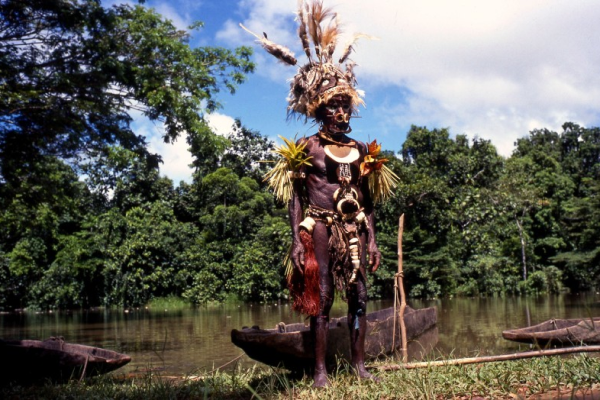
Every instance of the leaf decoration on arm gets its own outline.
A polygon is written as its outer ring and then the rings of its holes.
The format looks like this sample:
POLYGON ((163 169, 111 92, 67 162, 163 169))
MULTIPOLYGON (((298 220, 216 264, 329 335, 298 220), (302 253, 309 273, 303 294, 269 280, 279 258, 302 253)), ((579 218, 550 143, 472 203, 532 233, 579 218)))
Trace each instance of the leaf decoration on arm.
POLYGON ((390 160, 384 158, 380 158, 381 145, 375 140, 367 144, 367 154, 360 166, 360 173, 361 177, 367 176, 371 197, 375 203, 379 203, 385 201, 390 197, 394 195, 394 190, 401 179, 390 169, 384 164, 390 160))
POLYGON ((273 152, 281 157, 272 169, 264 175, 264 181, 266 181, 268 186, 273 192, 277 200, 287 204, 291 199, 293 195, 293 180, 299 178, 298 175, 303 167, 312 165, 309 161, 313 156, 306 156, 305 148, 308 143, 306 140, 299 143, 279 136, 284 142, 284 144, 275 148, 273 152))

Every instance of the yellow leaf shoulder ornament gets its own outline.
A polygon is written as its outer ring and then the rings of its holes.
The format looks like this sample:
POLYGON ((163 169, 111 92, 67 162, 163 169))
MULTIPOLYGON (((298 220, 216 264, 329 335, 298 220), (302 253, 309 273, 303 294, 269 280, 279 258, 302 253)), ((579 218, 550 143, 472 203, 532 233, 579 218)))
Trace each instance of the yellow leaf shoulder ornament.
POLYGON ((281 157, 274 166, 265 176, 264 180, 273 192, 277 200, 287 204, 291 200, 293 193, 293 181, 296 179, 301 179, 305 177, 302 171, 303 167, 313 165, 308 161, 313 157, 306 154, 305 149, 307 141, 296 142, 279 136, 284 142, 281 146, 277 146, 273 152, 281 157))
POLYGON ((367 154, 360 166, 360 171, 361 177, 367 176, 370 193, 374 202, 379 203, 385 201, 394 194, 394 190, 397 186, 400 179, 392 170, 385 165, 388 159, 380 157, 381 145, 377 143, 377 140, 373 140, 372 142, 367 144, 367 154))
MULTIPOLYGON (((273 192, 278 201, 286 203, 292 198, 294 188, 293 180, 305 178, 303 167, 312 165, 309 160, 313 157, 305 153, 306 141, 296 142, 279 136, 285 143, 275 148, 274 153, 280 156, 274 167, 265 175, 264 180, 273 192)), ((380 156, 381 145, 375 140, 367 144, 367 152, 360 166, 360 177, 367 177, 371 197, 376 204, 385 201, 394 194, 394 190, 397 186, 400 179, 392 170, 384 164, 389 160, 380 156)))

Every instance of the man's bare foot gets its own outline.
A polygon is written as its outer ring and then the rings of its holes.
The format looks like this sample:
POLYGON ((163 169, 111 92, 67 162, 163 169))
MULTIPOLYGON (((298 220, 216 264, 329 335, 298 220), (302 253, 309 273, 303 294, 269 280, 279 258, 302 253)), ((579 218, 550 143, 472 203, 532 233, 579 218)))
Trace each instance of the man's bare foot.
POLYGON ((371 380, 375 382, 380 382, 380 378, 379 378, 368 372, 363 363, 363 365, 358 366, 354 366, 354 369, 360 379, 367 379, 371 380))
POLYGON ((316 388, 320 388, 324 387, 329 386, 329 383, 326 372, 315 372, 314 377, 314 382, 313 387, 316 388))

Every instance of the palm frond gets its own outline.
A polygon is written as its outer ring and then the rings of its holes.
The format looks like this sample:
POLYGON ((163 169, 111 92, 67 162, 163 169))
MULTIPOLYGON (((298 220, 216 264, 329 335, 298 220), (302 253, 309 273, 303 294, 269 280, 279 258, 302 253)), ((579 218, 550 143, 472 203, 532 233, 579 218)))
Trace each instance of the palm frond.
POLYGON ((307 141, 303 141, 302 143, 298 143, 293 140, 278 136, 283 140, 285 144, 275 148, 273 151, 286 159, 289 165, 291 171, 297 171, 303 166, 309 166, 313 165, 308 161, 313 157, 311 156, 306 156, 305 148, 308 143, 307 141))
POLYGON ((293 179, 288 172, 298 172, 304 166, 311 166, 310 160, 313 156, 307 156, 304 150, 308 142, 295 143, 295 141, 279 136, 285 143, 277 147, 272 151, 281 157, 272 169, 265 174, 264 180, 275 195, 276 199, 286 204, 290 201, 293 195, 293 179))
POLYGON ((373 170, 368 177, 368 182, 371 195, 374 203, 380 203, 386 201, 394 195, 394 191, 401 179, 389 168, 385 165, 381 165, 381 169, 373 170))
POLYGON ((277 200, 286 203, 292 198, 293 192, 293 185, 288 173, 289 170, 287 161, 282 159, 278 161, 272 169, 265 174, 264 181, 266 181, 268 186, 272 191, 277 200))

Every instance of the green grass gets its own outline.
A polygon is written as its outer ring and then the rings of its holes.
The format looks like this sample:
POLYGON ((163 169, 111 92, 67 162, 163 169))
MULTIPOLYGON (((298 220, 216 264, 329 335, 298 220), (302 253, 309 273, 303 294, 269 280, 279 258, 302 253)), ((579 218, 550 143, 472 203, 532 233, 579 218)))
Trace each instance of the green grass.
POLYGON ((148 309, 153 310, 176 310, 189 309, 192 305, 184 299, 180 297, 174 296, 169 296, 167 297, 160 297, 152 299, 147 305, 148 309))
MULTIPOLYGON (((553 393, 559 390, 568 397, 579 390, 588 391, 593 390, 597 399, 600 393, 600 358, 583 355, 565 357, 551 357, 516 361, 458 366, 435 367, 387 372, 375 372, 381 382, 358 380, 346 365, 341 365, 335 374, 330 375, 331 385, 324 389, 313 389, 311 377, 294 379, 281 370, 255 367, 248 369, 238 368, 229 372, 215 372, 175 379, 153 374, 126 377, 116 374, 64 385, 46 385, 34 387, 11 386, 0 389, 0 398, 7 399, 138 399, 142 400, 167 399, 311 399, 319 400, 334 399, 468 399, 480 396, 487 399, 524 399, 536 394, 553 393)), ((393 362, 387 360, 378 364, 393 362)))

